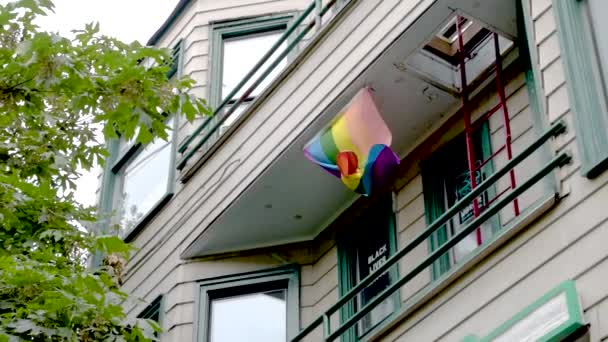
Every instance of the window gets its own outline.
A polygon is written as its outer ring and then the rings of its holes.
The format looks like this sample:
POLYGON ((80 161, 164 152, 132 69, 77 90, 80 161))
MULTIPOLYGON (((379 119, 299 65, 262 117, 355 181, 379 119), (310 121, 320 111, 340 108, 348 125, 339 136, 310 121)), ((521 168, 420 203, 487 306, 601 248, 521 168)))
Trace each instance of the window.
MULTIPOLYGON (((340 295, 344 295, 361 280, 377 269, 396 251, 395 224, 392 202, 392 197, 388 196, 366 210, 365 214, 357 220, 356 226, 350 227, 345 237, 341 239, 338 247, 339 259, 339 271, 340 295)), ((396 310, 399 304, 399 296, 398 292, 374 308, 370 313, 360 320, 358 326, 342 335, 344 341, 355 341, 376 326, 396 310)), ((376 281, 360 292, 354 300, 344 305, 341 311, 341 320, 345 320, 368 303, 376 296, 397 280, 398 274, 397 265, 390 270, 378 277, 376 281)))
MULTIPOLYGON (((130 240, 161 206, 165 204, 173 194, 174 186, 175 133, 177 126, 177 120, 173 117, 168 117, 166 124, 171 130, 167 140, 157 139, 145 146, 134 142, 121 139, 120 141, 111 143, 114 162, 106 172, 110 173, 109 181, 104 180, 105 191, 112 195, 110 208, 104 212, 113 212, 112 222, 118 229, 117 233, 126 240, 130 240)), ((173 50, 173 62, 167 76, 172 77, 178 73, 179 58, 181 47, 181 42, 173 50)))
MULTIPOLYGON (((212 28, 212 72, 211 76, 212 84, 210 91, 210 103, 213 108, 217 108, 222 101, 231 93, 246 75, 272 47, 286 29, 291 16, 283 15, 284 16, 266 17, 218 23, 214 24, 212 28)), ((234 122, 247 107, 261 92, 281 71, 287 64, 287 59, 283 59, 279 64, 264 80, 225 121, 220 129, 220 135, 234 122)), ((254 75, 229 101, 223 111, 224 114, 245 92, 262 73, 287 46, 286 41, 254 75)), ((221 118, 221 112, 217 119, 221 118)))
POLYGON ((200 285, 199 300, 199 312, 197 342, 225 342, 240 341, 263 342, 284 342, 296 334, 299 329, 299 272, 297 268, 292 266, 261 272, 255 272, 203 281, 200 285))
POLYGON ((145 319, 149 319, 158 323, 160 323, 161 317, 161 312, 162 296, 159 296, 147 307, 136 317, 138 318, 145 319))
POLYGON ((597 177, 608 165, 608 150, 604 147, 608 145, 608 109, 606 93, 608 86, 608 39, 605 34, 608 24, 602 16, 608 8, 605 0, 573 1, 564 1, 554 0, 553 4, 564 69, 571 107, 573 111, 574 122, 582 174, 590 178, 597 177))
MULTIPOLYGON (((422 166, 423 192, 427 225, 432 223, 447 210, 471 191, 466 145, 464 135, 461 135, 448 143, 433 154, 430 159, 424 162, 422 166)), ((437 279, 454 265, 462 261, 479 246, 488 241, 499 229, 498 217, 497 216, 482 225, 480 229, 461 241, 434 264, 432 268, 433 279, 437 279)), ((437 230, 431 237, 429 241, 430 251, 435 250, 474 219, 473 202, 470 205, 457 214, 445 225, 437 230)), ((491 156, 490 136, 488 123, 484 122, 473 135, 476 160, 476 165, 480 165, 491 156)), ((491 160, 478 169, 475 174, 477 185, 493 172, 491 160)), ((494 190, 490 189, 477 198, 478 207, 483 210, 494 196, 494 190)))
MULTIPOLYGON (((123 230, 123 235, 129 235, 132 231, 150 211, 165 201, 172 192, 173 182, 171 178, 173 166, 171 162, 173 151, 172 132, 168 141, 158 139, 144 147, 137 145, 131 146, 125 156, 126 160, 115 168, 117 178, 115 208, 116 208, 117 222, 123 230)), ((173 127, 173 118, 166 122, 168 126, 173 127)))
MULTIPOLYGON (((161 321, 161 314, 163 298, 162 296, 159 296, 147 307, 137 316, 137 318, 150 320, 157 323, 160 327, 161 321)), ((155 331, 154 336, 158 337, 158 333, 155 331)))

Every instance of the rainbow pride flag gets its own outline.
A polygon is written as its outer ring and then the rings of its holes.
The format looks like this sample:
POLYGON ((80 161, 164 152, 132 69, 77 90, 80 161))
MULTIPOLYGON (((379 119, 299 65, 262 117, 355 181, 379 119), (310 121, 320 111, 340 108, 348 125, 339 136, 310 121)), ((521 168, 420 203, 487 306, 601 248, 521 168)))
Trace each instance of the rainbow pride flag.
POLYGON ((389 184, 399 164, 399 158, 390 148, 392 137, 391 133, 379 112, 375 104, 369 88, 363 88, 355 96, 331 125, 322 131, 305 146, 304 153, 307 158, 335 177, 340 178, 349 189, 366 196, 389 184))

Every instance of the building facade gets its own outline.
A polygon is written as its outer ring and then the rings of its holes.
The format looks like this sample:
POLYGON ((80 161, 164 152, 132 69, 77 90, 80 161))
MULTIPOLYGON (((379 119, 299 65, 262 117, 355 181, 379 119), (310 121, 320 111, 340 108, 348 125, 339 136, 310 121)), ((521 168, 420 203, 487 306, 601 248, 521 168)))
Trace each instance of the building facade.
MULTIPOLYGON (((608 9, 603 0, 182 0, 148 44, 173 49, 175 62, 171 75, 187 75, 197 81, 191 95, 205 98, 215 111, 214 116, 189 122, 177 112, 167 118, 173 129, 171 139, 140 146, 119 140, 108 143, 113 156, 105 168, 99 197, 101 210, 111 218, 105 229, 113 229, 138 249, 127 265, 123 289, 137 299, 124 303, 129 316, 158 320, 163 329, 160 341, 537 341, 603 341, 608 339, 608 246, 608 54, 607 23, 600 18, 608 9), (390 145, 400 163, 369 195, 359 195, 306 157, 304 151, 317 138, 327 154, 346 152, 335 133, 333 143, 319 137, 337 128, 362 93, 368 95, 391 133, 390 145)), ((327 163, 339 165, 344 180, 344 163, 332 157, 327 163)), ((360 137, 377 126, 353 132, 360 137)), ((365 171, 355 163, 356 173, 365 171)))

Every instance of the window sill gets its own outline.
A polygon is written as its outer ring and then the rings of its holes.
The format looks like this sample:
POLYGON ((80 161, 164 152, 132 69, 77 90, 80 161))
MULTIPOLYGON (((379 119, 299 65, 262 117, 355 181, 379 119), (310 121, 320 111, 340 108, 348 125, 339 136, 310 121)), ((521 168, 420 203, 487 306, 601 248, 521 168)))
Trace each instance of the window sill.
POLYGON ((554 206, 557 202, 557 196, 553 194, 540 200, 526 211, 502 229, 500 233, 491 241, 471 255, 464 261, 439 278, 415 295, 402 304, 401 309, 389 316, 386 320, 362 338, 366 341, 373 341, 377 340, 392 330, 448 287, 455 281, 468 271, 474 266, 479 263, 539 217, 554 206))

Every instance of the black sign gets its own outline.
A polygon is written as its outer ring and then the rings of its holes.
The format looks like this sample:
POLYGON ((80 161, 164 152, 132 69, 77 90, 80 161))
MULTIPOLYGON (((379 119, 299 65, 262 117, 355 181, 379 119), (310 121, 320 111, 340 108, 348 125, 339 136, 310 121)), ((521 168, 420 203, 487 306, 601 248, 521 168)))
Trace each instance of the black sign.
MULTIPOLYGON (((382 238, 376 236, 365 246, 361 246, 359 256, 359 260, 358 264, 359 270, 359 275, 360 279, 363 279, 383 265, 389 259, 389 251, 388 236, 381 236, 382 238)), ((390 285, 390 281, 388 273, 385 273, 375 281, 362 291, 361 305, 364 305, 390 285)))

